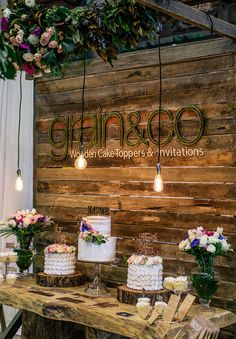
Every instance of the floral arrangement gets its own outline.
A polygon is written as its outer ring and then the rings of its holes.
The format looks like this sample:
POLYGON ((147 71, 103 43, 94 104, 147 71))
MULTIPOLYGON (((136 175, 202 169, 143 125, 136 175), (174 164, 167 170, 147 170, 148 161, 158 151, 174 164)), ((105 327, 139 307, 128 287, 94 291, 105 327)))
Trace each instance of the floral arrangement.
POLYGON ((44 231, 48 229, 52 222, 50 218, 41 214, 37 213, 36 209, 33 208, 32 210, 27 209, 25 210, 19 210, 15 213, 3 224, 3 228, 0 229, 0 235, 6 236, 15 235, 19 244, 20 249, 24 250, 28 250, 33 237, 36 234, 44 231))
POLYGON ((132 255, 132 256, 128 258, 127 262, 130 266, 131 264, 136 265, 144 265, 149 266, 161 264, 163 261, 163 260, 160 256, 156 256, 150 257, 142 255, 132 255))
POLYGON ((87 221, 83 219, 81 222, 80 231, 79 237, 83 239, 87 242, 90 242, 95 244, 100 245, 107 242, 108 239, 94 229, 92 227, 87 221))
POLYGON ((65 244, 52 244, 48 246, 47 246, 44 251, 45 254, 55 253, 59 254, 68 253, 74 253, 76 250, 77 249, 73 246, 69 246, 65 244))
POLYGON ((232 251, 231 246, 227 241, 227 238, 223 234, 223 228, 218 227, 216 231, 208 231, 202 227, 197 227, 196 229, 192 229, 188 231, 188 238, 180 242, 179 249, 188 253, 195 256, 198 263, 203 273, 204 272, 211 272, 213 267, 215 257, 225 255, 228 251, 232 251))
POLYGON ((15 77, 17 70, 22 70, 34 77, 40 77, 44 74, 50 73, 54 76, 62 74, 65 66, 76 57, 80 59, 85 58, 88 52, 96 53, 106 62, 112 64, 112 60, 116 59, 120 48, 125 49, 134 48, 143 37, 151 36, 156 37, 161 27, 156 10, 148 9, 132 0, 119 0, 111 2, 105 1, 99 4, 92 2, 86 7, 79 7, 72 9, 65 6, 57 6, 47 7, 43 5, 37 4, 35 0, 20 0, 4 10, 1 20, 0 43, 0 76, 11 79, 15 77))

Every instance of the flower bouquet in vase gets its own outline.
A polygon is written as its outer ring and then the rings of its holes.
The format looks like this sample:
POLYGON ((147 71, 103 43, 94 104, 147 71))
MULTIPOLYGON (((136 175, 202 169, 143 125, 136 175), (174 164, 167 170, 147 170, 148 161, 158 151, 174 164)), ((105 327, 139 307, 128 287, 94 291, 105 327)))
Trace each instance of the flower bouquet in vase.
POLYGON ((196 229, 192 229, 188 231, 188 238, 180 242, 179 246, 180 250, 184 251, 194 256, 195 256, 198 266, 198 267, 192 270, 191 275, 191 279, 192 285, 196 291, 199 298, 200 303, 204 306, 208 308, 211 298, 215 293, 218 287, 219 281, 219 276, 214 269, 214 264, 216 256, 224 256, 227 252, 232 251, 231 246, 227 241, 227 238, 223 236, 223 228, 218 227, 216 231, 208 231, 202 227, 197 227, 196 229))
POLYGON ((18 267, 20 272, 23 276, 27 276, 29 274, 28 271, 31 264, 32 263, 33 253, 32 241, 35 234, 43 232, 47 230, 51 224, 51 219, 41 214, 37 213, 36 209, 28 210, 19 210, 8 219, 4 225, 0 230, 0 235, 7 237, 11 235, 15 235, 17 242, 17 247, 15 247, 13 251, 17 253, 17 261, 16 263, 18 267))

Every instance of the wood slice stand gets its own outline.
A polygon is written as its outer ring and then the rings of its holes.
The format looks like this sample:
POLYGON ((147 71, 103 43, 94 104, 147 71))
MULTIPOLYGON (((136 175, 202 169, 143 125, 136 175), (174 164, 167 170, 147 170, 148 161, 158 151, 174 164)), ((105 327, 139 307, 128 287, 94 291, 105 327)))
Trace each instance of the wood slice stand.
POLYGON ((84 284, 85 280, 85 276, 83 273, 77 272, 73 274, 64 276, 60 275, 50 275, 43 272, 37 273, 35 282, 39 285, 47 287, 74 287, 79 286, 84 284))
POLYGON ((154 305, 156 301, 160 300, 161 298, 164 302, 168 302, 169 296, 170 296, 170 292, 165 289, 160 290, 156 291, 141 290, 137 290, 129 288, 125 285, 124 285, 117 287, 117 298, 119 302, 127 304, 131 304, 135 305, 139 299, 137 298, 146 297, 150 298, 151 305, 154 305))

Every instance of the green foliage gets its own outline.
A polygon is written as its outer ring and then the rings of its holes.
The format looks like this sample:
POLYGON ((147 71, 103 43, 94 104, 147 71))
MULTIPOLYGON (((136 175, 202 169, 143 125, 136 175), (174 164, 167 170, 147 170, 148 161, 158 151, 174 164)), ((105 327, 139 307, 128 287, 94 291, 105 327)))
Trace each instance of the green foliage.
POLYGON ((92 2, 86 7, 78 7, 71 10, 64 6, 54 6, 50 8, 36 4, 34 7, 26 7, 24 0, 12 5, 8 23, 0 33, 0 77, 14 78, 17 68, 22 69, 33 76, 38 77, 51 71, 53 75, 61 74, 65 64, 67 64, 75 57, 84 58, 88 52, 97 54, 106 62, 112 63, 113 60, 117 59, 117 55, 120 48, 127 49, 135 48, 142 39, 151 35, 157 36, 160 30, 160 24, 157 12, 146 8, 132 0, 119 0, 112 2, 105 0, 100 4, 92 2), (19 36, 23 38, 19 43, 19 36))

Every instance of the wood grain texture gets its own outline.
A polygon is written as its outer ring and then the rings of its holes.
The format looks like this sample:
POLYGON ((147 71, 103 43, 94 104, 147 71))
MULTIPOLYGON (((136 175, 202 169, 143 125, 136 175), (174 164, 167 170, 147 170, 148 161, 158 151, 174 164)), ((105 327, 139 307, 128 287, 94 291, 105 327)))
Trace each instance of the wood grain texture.
MULTIPOLYGON (((116 290, 110 290, 111 296, 89 298, 84 291, 84 287, 70 288, 70 290, 61 288, 57 289, 37 287, 33 281, 29 279, 25 280, 21 279, 14 285, 7 288, 4 283, 0 287, 0 302, 7 305, 34 313, 45 318, 85 325, 126 336, 132 338, 159 338, 158 334, 153 326, 148 326, 146 321, 140 318, 134 306, 119 303, 116 298, 116 290), (125 312, 132 314, 130 317, 122 317, 116 313, 125 312), (50 291, 51 297, 43 295, 42 291, 50 291), (39 294, 29 292, 36 289, 39 294)), ((228 326, 236 322, 236 315, 226 310, 218 309, 213 309, 212 312, 205 312, 203 316, 216 323, 220 327, 228 326)), ((202 314, 201 306, 195 304, 191 308, 188 315, 190 320, 197 314, 202 314)), ((176 335, 184 324, 174 323, 170 326, 169 335, 176 335)))
MULTIPOLYGON (((195 104, 203 112, 205 125, 202 139, 191 148, 203 148, 205 156, 163 156, 161 160, 164 183, 164 191, 159 194, 153 193, 152 186, 155 173, 156 157, 149 157, 125 159, 119 158, 90 158, 85 172, 74 169, 74 160, 69 157, 61 161, 54 161, 48 153, 53 148, 48 142, 47 135, 48 127, 55 117, 81 116, 81 106, 82 69, 80 63, 73 63, 63 79, 53 78, 40 79, 36 81, 35 121, 36 125, 35 144, 35 186, 34 203, 38 210, 53 217, 57 224, 61 225, 70 243, 76 246, 80 219, 87 214, 88 206, 109 207, 112 220, 112 234, 118 237, 117 244, 117 255, 119 262, 116 266, 110 267, 103 264, 103 275, 106 282, 113 285, 124 284, 127 278, 126 258, 137 250, 136 237, 142 232, 158 233, 159 241, 157 248, 158 254, 164 258, 164 271, 166 276, 175 273, 181 268, 188 274, 195 264, 194 257, 179 252, 178 243, 187 235, 187 229, 202 225, 211 230, 222 226, 232 245, 236 248, 236 80, 236 44, 226 39, 212 39, 212 40, 162 48, 163 72, 163 105, 175 116, 180 108, 189 104, 195 104)), ((157 49, 122 54, 112 68, 97 59, 88 62, 86 82, 85 114, 100 114, 98 108, 102 107, 102 114, 118 111, 123 115, 125 132, 129 127, 127 120, 128 114, 134 111, 140 112, 141 118, 139 129, 144 130, 144 136, 147 137, 145 128, 150 113, 158 107, 159 76, 157 49)), ((235 254, 227 258, 219 258, 215 264, 220 272, 222 282, 212 302, 217 305, 236 311, 235 292, 236 281, 235 277, 236 267, 235 254)), ((190 112, 185 112, 181 120, 180 127, 183 135, 190 138, 197 133, 196 117, 190 112)), ((120 148, 118 137, 119 133, 116 119, 112 118, 107 123, 107 149, 120 148)), ((36 240, 40 250, 54 239, 50 233, 36 240)), ((78 264, 78 269, 84 271, 89 278, 93 275, 93 264, 78 264)), ((161 123, 161 137, 166 136, 171 124, 162 116, 161 123)), ((172 141, 161 150, 183 147, 174 134, 172 141)), ((60 140, 63 136, 63 124, 59 122, 55 128, 55 139, 60 140)), ((76 123, 73 133, 73 147, 78 149, 77 139, 79 132, 80 124, 76 123)), ((154 119, 153 132, 157 138, 157 119, 154 119)), ((90 128, 92 120, 86 119, 84 126, 90 128)), ((135 150, 147 150, 148 146, 140 145, 135 150)), ((92 137, 85 133, 85 146, 92 137)), ((42 263, 39 258, 35 269, 40 270, 42 263)), ((133 143, 136 139, 131 135, 130 139, 133 143)), ((123 150, 130 150, 125 145, 123 150)))

